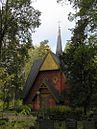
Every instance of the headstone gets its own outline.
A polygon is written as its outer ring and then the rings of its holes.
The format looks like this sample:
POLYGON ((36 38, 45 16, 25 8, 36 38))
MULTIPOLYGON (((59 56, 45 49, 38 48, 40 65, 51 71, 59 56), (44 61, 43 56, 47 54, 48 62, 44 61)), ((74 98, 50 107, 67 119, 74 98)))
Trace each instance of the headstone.
POLYGON ((39 122, 39 129, 54 129, 54 124, 53 120, 45 119, 41 120, 39 122))
POLYGON ((84 129, 95 129, 95 123, 92 119, 92 121, 84 120, 83 123, 84 129))
POLYGON ((66 129, 77 129, 77 121, 75 119, 69 118, 67 119, 66 120, 66 124, 65 122, 66 129))

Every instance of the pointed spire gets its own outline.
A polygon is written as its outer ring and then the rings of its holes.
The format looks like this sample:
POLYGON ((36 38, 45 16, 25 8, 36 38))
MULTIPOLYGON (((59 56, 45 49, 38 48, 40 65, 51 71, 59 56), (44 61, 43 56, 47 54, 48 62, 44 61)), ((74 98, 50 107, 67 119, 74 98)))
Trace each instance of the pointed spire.
POLYGON ((58 31, 57 43, 56 54, 57 56, 62 55, 62 46, 61 35, 61 31, 60 26, 59 24, 58 31))

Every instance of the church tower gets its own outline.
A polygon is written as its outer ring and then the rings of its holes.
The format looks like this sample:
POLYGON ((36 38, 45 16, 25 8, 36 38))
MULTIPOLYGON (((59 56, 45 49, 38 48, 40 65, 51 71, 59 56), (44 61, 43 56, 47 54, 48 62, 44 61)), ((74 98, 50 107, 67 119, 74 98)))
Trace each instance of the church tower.
POLYGON ((61 30, 59 25, 58 32, 57 42, 56 55, 58 56, 62 55, 62 45, 61 34, 61 30))

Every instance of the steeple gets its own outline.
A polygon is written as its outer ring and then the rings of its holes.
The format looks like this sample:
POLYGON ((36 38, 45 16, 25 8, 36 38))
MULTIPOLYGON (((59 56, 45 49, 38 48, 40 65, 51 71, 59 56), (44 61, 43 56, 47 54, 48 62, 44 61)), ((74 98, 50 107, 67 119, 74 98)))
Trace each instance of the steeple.
POLYGON ((61 37, 61 33, 60 24, 58 28, 58 33, 57 42, 56 55, 58 56, 62 54, 62 44, 61 37))

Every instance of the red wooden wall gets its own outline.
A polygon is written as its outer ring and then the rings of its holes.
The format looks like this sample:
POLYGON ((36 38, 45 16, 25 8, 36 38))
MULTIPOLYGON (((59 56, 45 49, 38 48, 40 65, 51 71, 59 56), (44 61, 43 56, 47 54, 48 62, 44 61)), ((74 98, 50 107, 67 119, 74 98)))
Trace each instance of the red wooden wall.
POLYGON ((35 97, 33 101, 32 100, 33 96, 35 96, 37 91, 38 89, 39 91, 39 88, 43 83, 45 79, 49 79, 52 80, 55 85, 56 90, 57 90, 61 93, 63 91, 68 89, 66 78, 63 73, 58 70, 54 70, 56 71, 40 71, 31 89, 30 90, 28 97, 27 95, 26 103, 29 103, 33 105, 33 108, 38 109, 42 108, 41 107, 41 99, 38 97, 41 96, 43 94, 47 95, 49 96, 48 105, 49 107, 52 106, 56 105, 56 103, 55 99, 51 94, 49 90, 44 88, 44 92, 42 89, 40 93, 41 95, 35 97), (42 93, 43 92, 45 93, 42 93))

